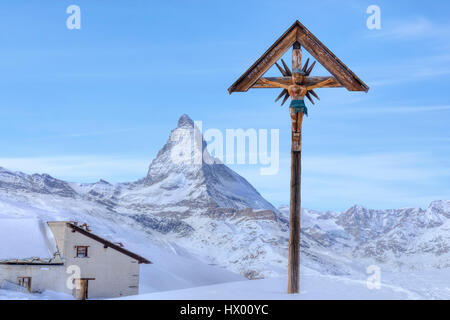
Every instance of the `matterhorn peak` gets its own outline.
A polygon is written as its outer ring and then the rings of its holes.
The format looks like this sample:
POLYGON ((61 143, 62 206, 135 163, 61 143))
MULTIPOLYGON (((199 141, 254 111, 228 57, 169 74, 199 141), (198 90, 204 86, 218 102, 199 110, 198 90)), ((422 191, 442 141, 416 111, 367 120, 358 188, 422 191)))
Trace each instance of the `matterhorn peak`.
POLYGON ((179 118, 178 123, 178 128, 184 127, 188 127, 190 128, 194 127, 194 123, 192 119, 186 114, 184 114, 179 118))
POLYGON ((163 203, 178 204, 173 202, 174 198, 181 203, 189 202, 190 204, 197 203, 197 209, 192 211, 199 211, 199 208, 224 208, 232 210, 244 210, 248 209, 277 211, 268 201, 264 199, 250 183, 219 161, 211 156, 207 149, 207 145, 200 129, 195 126, 193 120, 185 114, 179 118, 177 128, 172 131, 167 142, 158 153, 156 158, 152 162, 149 168, 147 176, 143 181, 148 186, 158 186, 158 196, 160 203, 163 197, 168 199, 163 203))

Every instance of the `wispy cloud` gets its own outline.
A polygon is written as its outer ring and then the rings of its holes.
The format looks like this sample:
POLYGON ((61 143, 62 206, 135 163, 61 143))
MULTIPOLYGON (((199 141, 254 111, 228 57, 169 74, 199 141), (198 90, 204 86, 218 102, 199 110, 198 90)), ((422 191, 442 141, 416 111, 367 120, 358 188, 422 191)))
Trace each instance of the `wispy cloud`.
POLYGON ((9 158, 0 158, 0 166, 10 170, 24 172, 29 174, 38 173, 46 173, 60 179, 77 182, 91 182, 103 179, 113 182, 127 181, 131 181, 145 176, 148 166, 150 163, 150 159, 104 155, 100 156, 76 156, 33 157, 9 158))
POLYGON ((441 106, 394 106, 372 107, 362 107, 360 106, 356 108, 343 108, 338 111, 341 112, 348 112, 354 114, 356 113, 361 114, 397 114, 408 113, 406 114, 416 113, 446 111, 450 111, 450 105, 445 105, 441 106))
MULTIPOLYGON (((372 87, 376 87, 389 86, 407 83, 421 81, 437 77, 450 75, 450 66, 441 66, 441 68, 438 67, 434 68, 419 68, 415 70, 414 69, 410 70, 407 74, 401 74, 394 72, 392 74, 388 75, 369 81, 369 85, 372 87)), ((395 70, 394 68, 390 70, 395 70)))
POLYGON ((383 25, 382 30, 375 32, 370 32, 368 37, 378 37, 389 38, 394 40, 403 39, 413 39, 421 37, 442 37, 450 35, 450 25, 444 24, 437 24, 424 17, 417 17, 407 20, 403 20, 394 22, 387 25, 383 25))
POLYGON ((105 136, 119 134, 133 132, 137 130, 135 129, 118 129, 116 130, 95 131, 85 132, 76 132, 64 134, 60 135, 60 137, 77 138, 86 137, 101 136, 105 136))
MULTIPOLYGON (((304 198, 304 206, 316 209, 344 209, 356 203, 379 208, 409 206, 425 206, 432 200, 448 198, 450 186, 444 182, 450 179, 449 160, 436 159, 428 154, 420 153, 374 153, 357 155, 331 154, 305 156, 303 160, 303 182, 302 191, 304 198)), ((92 182, 103 179, 113 182, 133 181, 145 176, 149 163, 149 159, 103 155, 101 156, 69 156, 18 158, 0 158, 0 166, 13 170, 28 173, 47 173, 57 178, 78 182, 92 182)), ((281 154, 280 171, 277 176, 262 176, 258 166, 232 166, 232 168, 249 180, 267 199, 277 205, 289 203, 290 154, 281 154)))
MULTIPOLYGON (((302 206, 317 209, 343 210, 354 204, 358 203, 375 208, 388 208, 393 207, 416 206, 426 207, 431 201, 439 199, 448 199, 450 190, 450 186, 447 182, 450 178, 450 164, 448 160, 436 159, 427 153, 390 153, 355 154, 351 155, 341 154, 305 155, 302 162, 302 206)), ((280 173, 272 178, 259 175, 258 171, 253 168, 234 168, 256 186, 263 196, 277 204, 287 204, 289 201, 290 155, 285 153, 280 161, 280 173)))
POLYGON ((384 39, 401 44, 400 40, 409 40, 413 43, 417 43, 417 50, 410 50, 400 55, 393 54, 392 59, 383 59, 382 64, 377 59, 376 64, 363 68, 366 74, 371 75, 371 79, 366 80, 371 87, 389 86, 406 83, 428 80, 432 81, 436 78, 443 77, 448 77, 450 74, 450 55, 448 52, 448 40, 450 37, 450 24, 440 24, 423 17, 408 19, 384 24, 381 30, 371 31, 367 33, 367 37, 377 39, 377 43, 384 39), (426 48, 421 48, 421 46, 426 46, 426 48), (421 54, 416 56, 416 52, 421 54))
POLYGON ((304 164, 311 173, 328 177, 340 177, 344 180, 353 179, 357 179, 362 181, 366 180, 382 182, 410 182, 414 183, 438 177, 450 176, 450 172, 447 168, 440 166, 438 161, 423 154, 417 153, 374 153, 376 154, 353 155, 334 155, 305 157, 304 164))
POLYGON ((381 69, 379 64, 366 68, 366 73, 372 75, 372 80, 368 81, 369 85, 373 87, 396 85, 399 84, 413 82, 428 80, 432 80, 439 77, 444 77, 450 75, 450 54, 445 53, 445 54, 432 55, 425 57, 421 57, 413 59, 404 59, 392 62, 384 62, 381 69))

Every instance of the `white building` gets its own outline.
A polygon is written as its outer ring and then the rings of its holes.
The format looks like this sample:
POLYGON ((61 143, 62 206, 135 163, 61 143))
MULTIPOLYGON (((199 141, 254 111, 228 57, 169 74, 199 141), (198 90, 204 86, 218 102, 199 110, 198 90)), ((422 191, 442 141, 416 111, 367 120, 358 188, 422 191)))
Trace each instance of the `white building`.
POLYGON ((91 233, 88 226, 80 226, 73 222, 53 222, 43 223, 34 219, 0 219, 0 283, 0 287, 20 286, 31 292, 40 292, 48 290, 72 294, 78 299, 91 298, 108 298, 139 294, 139 272, 141 263, 148 264, 152 262, 124 248, 122 244, 117 244, 91 233))

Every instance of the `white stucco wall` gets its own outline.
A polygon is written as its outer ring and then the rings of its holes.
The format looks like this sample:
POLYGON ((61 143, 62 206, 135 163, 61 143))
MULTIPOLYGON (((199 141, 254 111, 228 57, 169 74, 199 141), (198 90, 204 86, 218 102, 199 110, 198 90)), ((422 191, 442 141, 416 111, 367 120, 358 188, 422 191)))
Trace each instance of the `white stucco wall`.
POLYGON ((66 222, 49 222, 49 226, 53 234, 64 262, 63 266, 0 265, 0 283, 4 280, 17 283, 17 277, 32 277, 32 291, 52 290, 72 294, 72 290, 66 285, 70 277, 95 279, 88 282, 88 298, 108 298, 139 294, 139 272, 140 266, 138 261, 112 248, 105 248, 103 244, 78 232, 74 232, 68 227, 66 222), (88 258, 76 258, 76 246, 88 246, 88 258), (66 273, 67 268, 72 266, 79 267, 80 274, 76 276, 66 273))
POLYGON ((51 290, 71 294, 71 291, 66 286, 66 282, 67 276, 65 272, 65 266, 41 266, 37 265, 33 266, 29 265, 0 265, 0 285, 5 280, 17 284, 19 277, 31 277, 32 281, 31 283, 33 292, 41 292, 47 290, 51 290))

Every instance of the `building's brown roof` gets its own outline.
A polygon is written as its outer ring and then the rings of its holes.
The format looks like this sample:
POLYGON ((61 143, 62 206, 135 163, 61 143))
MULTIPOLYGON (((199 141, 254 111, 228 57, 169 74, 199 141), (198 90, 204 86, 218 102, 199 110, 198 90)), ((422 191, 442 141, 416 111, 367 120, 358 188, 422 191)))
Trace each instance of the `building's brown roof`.
POLYGON ((106 247, 112 248, 132 258, 137 260, 140 263, 147 264, 151 264, 152 262, 124 248, 94 234, 72 223, 68 222, 67 224, 73 231, 74 232, 78 232, 92 239, 101 243, 106 247))
POLYGON ((369 87, 361 80, 338 58, 319 40, 303 25, 298 20, 255 62, 228 90, 229 93, 236 92, 244 92, 251 88, 283 55, 295 42, 299 42, 316 60, 336 78, 339 83, 350 91, 368 91, 369 87))

